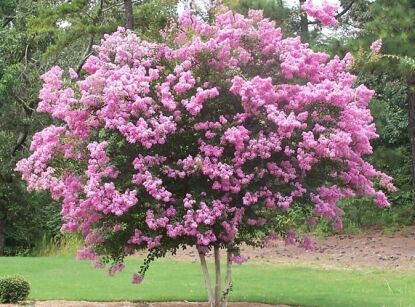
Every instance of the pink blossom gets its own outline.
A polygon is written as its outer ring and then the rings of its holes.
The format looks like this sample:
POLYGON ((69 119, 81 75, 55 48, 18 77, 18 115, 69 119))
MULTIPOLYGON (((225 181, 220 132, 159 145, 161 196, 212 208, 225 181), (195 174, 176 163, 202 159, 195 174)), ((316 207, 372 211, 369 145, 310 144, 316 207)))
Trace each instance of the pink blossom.
POLYGON ((113 264, 109 269, 108 272, 109 276, 113 277, 117 272, 122 272, 125 267, 126 266, 122 263, 117 263, 113 264))
POLYGON ((78 74, 77 73, 73 68, 69 68, 69 71, 70 77, 73 81, 74 80, 78 78, 78 74))
POLYGON ((131 284, 141 284, 143 281, 144 280, 144 276, 143 275, 137 274, 135 274, 137 273, 133 274, 131 282, 133 283, 131 284))
POLYGON ((316 226, 317 224, 317 220, 314 218, 309 218, 307 221, 307 225, 312 228, 316 226))
POLYGON ((91 264, 93 268, 100 269, 106 268, 105 267, 105 263, 100 260, 93 260, 91 264))
POLYGON ((97 259, 97 255, 90 247, 86 247, 77 251, 77 259, 80 260, 95 260, 97 259))
POLYGON ((296 236, 295 232, 291 231, 288 231, 285 236, 284 239, 285 245, 294 245, 295 243, 296 236))
POLYGON ((310 237, 306 236, 304 236, 303 239, 300 244, 300 247, 304 249, 305 250, 309 251, 314 249, 314 243, 311 239, 310 237))
POLYGON ((340 5, 338 1, 330 1, 324 0, 320 3, 315 0, 306 0, 302 7, 308 15, 317 19, 324 25, 332 25, 336 23, 335 15, 340 5))
POLYGON ((120 224, 115 224, 113 227, 113 232, 118 232, 122 230, 123 230, 123 226, 120 224))
POLYGON ((231 257, 231 261, 236 264, 240 264, 239 265, 244 263, 249 260, 246 257, 238 255, 231 257))
POLYGON ((371 53, 377 54, 379 53, 382 47, 382 39, 379 39, 375 41, 371 44, 370 49, 373 52, 371 53))

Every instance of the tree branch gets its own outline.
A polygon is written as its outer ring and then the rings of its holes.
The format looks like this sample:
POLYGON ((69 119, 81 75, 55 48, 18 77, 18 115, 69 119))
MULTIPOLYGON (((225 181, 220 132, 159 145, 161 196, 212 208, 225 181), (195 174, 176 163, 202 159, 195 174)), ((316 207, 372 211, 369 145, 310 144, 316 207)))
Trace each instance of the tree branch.
MULTIPOLYGON (((23 146, 27 138, 29 131, 29 129, 28 124, 24 124, 23 127, 23 131, 19 132, 19 134, 17 138, 16 143, 12 150, 12 156, 14 156, 17 151, 23 146)), ((35 110, 34 108, 30 106, 31 104, 26 103, 23 99, 13 93, 12 94, 13 98, 21 105, 27 117, 30 118, 35 110)))
POLYGON ((95 34, 91 34, 90 40, 86 49, 84 53, 84 55, 76 70, 77 74, 79 74, 82 68, 82 67, 86 61, 92 54, 92 47, 94 42, 95 34))
POLYGON ((20 149, 25 142, 27 138, 28 134, 28 128, 29 127, 25 126, 23 131, 20 132, 17 139, 16 143, 12 150, 12 156, 14 156, 16 152, 20 149))
MULTIPOLYGON (((86 61, 92 54, 92 49, 95 37, 95 33, 92 33, 90 39, 90 40, 84 53, 84 55, 78 66, 76 70, 77 74, 79 74, 82 68, 82 67, 86 61)), ((96 26, 104 11, 104 0, 100 0, 99 7, 96 16, 92 19, 93 21, 94 26, 96 26)))
POLYGON ((15 19, 15 16, 6 16, 4 19, 2 27, 5 28, 3 27, 9 26, 7 25, 15 19))
POLYGON ((16 95, 14 94, 12 94, 13 98, 22 106, 26 114, 27 115, 29 116, 36 110, 33 108, 22 99, 16 95))

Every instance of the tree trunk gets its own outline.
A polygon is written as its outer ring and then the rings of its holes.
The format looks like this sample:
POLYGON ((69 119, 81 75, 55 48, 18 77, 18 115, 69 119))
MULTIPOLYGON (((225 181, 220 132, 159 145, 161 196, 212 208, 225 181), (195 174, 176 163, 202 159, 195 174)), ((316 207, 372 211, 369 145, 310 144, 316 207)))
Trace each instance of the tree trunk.
POLYGON ((307 14, 303 11, 302 6, 305 2, 307 0, 299 0, 300 4, 300 33, 301 39, 303 43, 309 42, 309 35, 308 22, 308 18, 307 14))
POLYGON ((215 275, 216 279, 215 286, 215 307, 219 307, 221 304, 221 279, 220 260, 220 250, 218 245, 215 245, 214 248, 215 268, 215 275))
POLYGON ((6 222, 5 218, 0 218, 0 256, 2 256, 4 255, 5 243, 5 234, 6 222))
POLYGON ((409 136, 411 152, 411 167, 412 179, 412 183, 415 189, 415 75, 408 83, 409 92, 408 101, 409 114, 408 119, 409 136))
POLYGON ((222 283, 220 263, 220 250, 219 246, 214 246, 214 254, 215 276, 215 287, 214 292, 211 283, 209 273, 207 266, 206 259, 204 254, 199 252, 199 256, 204 277, 206 290, 208 295, 209 301, 211 307, 227 307, 228 299, 232 284, 232 262, 231 260, 232 254, 228 249, 227 254, 227 262, 225 279, 224 284, 224 292, 221 291, 222 283))
POLYGON ((124 0, 124 7, 126 22, 126 28, 131 30, 134 28, 134 24, 133 7, 132 0, 124 0))
POLYGON ((214 307, 214 297, 212 288, 210 280, 209 272, 208 270, 206 261, 205 256, 204 254, 199 252, 199 256, 201 264, 203 274, 205 282, 205 286, 208 296, 209 302, 211 306, 212 307, 214 307))
POLYGON ((228 300, 229 294, 231 290, 232 282, 232 262, 231 257, 232 259, 232 254, 228 249, 227 254, 227 264, 226 268, 225 285, 222 301, 222 307, 227 307, 228 300))

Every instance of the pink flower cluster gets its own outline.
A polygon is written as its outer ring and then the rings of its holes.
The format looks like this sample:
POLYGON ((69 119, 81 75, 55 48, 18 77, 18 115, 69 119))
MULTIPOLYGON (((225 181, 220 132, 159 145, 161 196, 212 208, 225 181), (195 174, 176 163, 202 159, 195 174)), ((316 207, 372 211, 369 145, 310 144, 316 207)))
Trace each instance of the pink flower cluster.
MULTIPOLYGON (((16 168, 27 182, 29 189, 49 191, 54 198, 62 202, 63 230, 80 231, 85 236, 87 248, 80 252, 79 257, 97 261, 98 254, 120 255, 110 270, 111 275, 122 269, 117 260, 139 249, 157 250, 175 248, 181 245, 194 245, 201 251, 207 251, 215 244, 230 245, 251 240, 250 234, 261 228, 264 242, 276 236, 275 232, 286 233, 284 229, 276 229, 275 216, 283 215, 295 202, 312 207, 315 216, 328 218, 336 228, 341 225, 342 212, 337 206, 338 200, 357 195, 372 197, 379 207, 390 206, 384 191, 394 192, 395 188, 390 177, 376 170, 364 157, 372 152, 370 141, 377 137, 368 104, 374 93, 363 85, 355 86, 356 77, 347 71, 351 61, 350 54, 343 59, 312 50, 298 38, 285 38, 274 22, 263 18, 260 11, 250 11, 248 18, 225 9, 211 24, 185 11, 178 24, 166 37, 167 44, 155 44, 142 41, 133 33, 122 28, 113 34, 105 37, 83 66, 83 74, 79 77, 71 69, 67 75, 60 67, 54 67, 44 75, 38 111, 49 113, 61 125, 48 127, 34 136, 31 147, 32 155, 20 161, 16 168)), ((284 241, 292 244, 295 240, 295 234, 288 232, 284 241)), ((306 237, 301 244, 306 249, 312 249, 312 242, 306 237)), ((141 272, 131 280, 139 284, 143 277, 141 272)), ((238 264, 245 259, 236 257, 232 260, 238 264)), ((334 11, 325 11, 330 17, 334 11)))
POLYGON ((322 0, 321 2, 314 0, 306 0, 302 7, 306 13, 310 16, 315 18, 321 22, 322 24, 327 26, 336 24, 337 22, 335 15, 340 6, 338 1, 334 2, 332 1, 330 2, 326 0, 322 0))
POLYGON ((231 257, 231 261, 234 263, 238 264, 242 264, 248 260, 247 258, 243 256, 238 255, 236 256, 231 257))
POLYGON ((378 54, 380 51, 382 47, 382 39, 379 39, 375 41, 371 44, 370 49, 374 54, 378 54))

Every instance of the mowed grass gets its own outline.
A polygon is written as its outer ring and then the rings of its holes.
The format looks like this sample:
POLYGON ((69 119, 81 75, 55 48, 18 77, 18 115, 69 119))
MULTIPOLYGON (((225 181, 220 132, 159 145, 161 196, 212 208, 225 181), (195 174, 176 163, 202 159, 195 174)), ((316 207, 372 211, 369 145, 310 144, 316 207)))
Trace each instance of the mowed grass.
MULTIPOLYGON (((136 271, 143 261, 139 259, 127 259, 125 271, 109 278, 106 271, 93 269, 88 262, 62 257, 2 257, 0 261, 0 275, 20 273, 30 281, 32 288, 29 299, 42 300, 58 299, 63 300, 115 301, 121 300, 138 301, 202 301, 206 300, 199 264, 177 261, 161 260, 154 263, 148 272, 143 284, 133 286, 130 282, 131 274, 136 271)), ((325 306, 329 307, 342 306, 352 307, 361 306, 415 306, 415 272, 383 271, 375 270, 355 271, 336 269, 321 269, 284 265, 248 263, 234 268, 234 282, 230 300, 282 304, 298 306, 325 306)))

